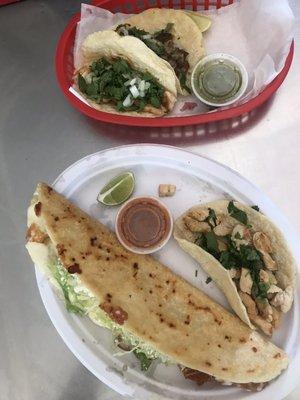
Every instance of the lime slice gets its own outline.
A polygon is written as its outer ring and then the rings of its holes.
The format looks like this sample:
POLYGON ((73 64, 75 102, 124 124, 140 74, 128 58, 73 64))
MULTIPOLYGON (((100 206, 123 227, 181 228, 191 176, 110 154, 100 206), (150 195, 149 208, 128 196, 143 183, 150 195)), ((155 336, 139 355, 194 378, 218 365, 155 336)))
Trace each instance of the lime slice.
POLYGON ((125 201, 129 198, 133 191, 135 182, 133 172, 125 172, 111 179, 101 190, 97 198, 100 203, 107 205, 119 205, 125 201))
POLYGON ((206 31, 210 28, 211 24, 212 23, 210 18, 202 15, 197 12, 188 10, 183 11, 195 22, 202 33, 206 31))

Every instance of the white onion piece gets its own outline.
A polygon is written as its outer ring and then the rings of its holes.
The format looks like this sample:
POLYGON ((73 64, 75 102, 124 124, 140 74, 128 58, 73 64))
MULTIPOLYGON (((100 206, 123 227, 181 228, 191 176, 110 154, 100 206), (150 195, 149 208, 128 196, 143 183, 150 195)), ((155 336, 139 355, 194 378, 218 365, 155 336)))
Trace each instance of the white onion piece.
POLYGON ((132 99, 131 94, 128 94, 126 98, 124 99, 123 104, 124 107, 130 107, 132 104, 132 99))
POLYGON ((124 86, 130 86, 131 82, 131 80, 126 80, 128 81, 124 82, 124 86))
POLYGON ((130 85, 133 86, 136 82, 136 78, 134 78, 130 81, 130 85))
POLYGON ((145 92, 144 91, 140 91, 139 93, 140 97, 143 97, 141 98, 145 97, 145 92))
POLYGON ((138 87, 139 91, 145 91, 145 81, 143 80, 141 80, 138 87))
POLYGON ((147 35, 143 35, 142 38, 145 39, 151 39, 152 37, 152 35, 150 34, 145 34, 147 35))
POLYGON ((134 85, 135 86, 131 86, 130 89, 129 89, 133 97, 136 98, 139 96, 139 92, 136 86, 134 85))
POLYGON ((149 82, 145 82, 145 89, 148 90, 150 88, 151 84, 149 82))

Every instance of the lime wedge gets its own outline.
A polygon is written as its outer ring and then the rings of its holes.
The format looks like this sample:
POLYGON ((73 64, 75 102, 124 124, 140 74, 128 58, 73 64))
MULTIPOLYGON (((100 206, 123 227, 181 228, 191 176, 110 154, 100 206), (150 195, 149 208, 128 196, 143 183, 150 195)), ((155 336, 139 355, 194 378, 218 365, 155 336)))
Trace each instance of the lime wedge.
POLYGON ((125 172, 111 179, 101 190, 97 198, 100 203, 107 205, 118 205, 122 203, 128 199, 132 193, 134 188, 135 183, 134 176, 132 172, 125 172))
POLYGON ((212 23, 210 18, 206 16, 204 16, 195 11, 185 10, 184 12, 195 22, 202 33, 206 31, 210 28, 211 24, 212 23))

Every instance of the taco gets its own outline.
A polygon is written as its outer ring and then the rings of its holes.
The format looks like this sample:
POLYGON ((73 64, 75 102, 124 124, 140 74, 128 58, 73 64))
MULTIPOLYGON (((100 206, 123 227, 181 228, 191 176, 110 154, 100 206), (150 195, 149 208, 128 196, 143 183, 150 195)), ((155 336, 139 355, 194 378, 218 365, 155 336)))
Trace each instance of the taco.
POLYGON ((116 32, 123 36, 132 36, 136 37, 142 41, 160 57, 167 61, 173 68, 180 82, 184 94, 190 93, 190 78, 193 68, 204 55, 204 50, 202 40, 203 39, 201 31, 192 18, 183 11, 179 10, 159 8, 152 8, 140 13, 132 16, 125 20, 124 23, 115 28, 116 32))
POLYGON ((154 359, 173 364, 179 364, 185 377, 201 383, 212 380, 225 384, 230 382, 246 389, 261 390, 265 384, 279 375, 288 365, 288 358, 285 352, 252 330, 236 317, 152 257, 132 253, 121 246, 115 234, 102 224, 92 218, 46 184, 38 185, 28 211, 27 249, 32 259, 42 270, 64 300, 67 308, 71 312, 90 317, 96 324, 111 330, 115 338, 125 351, 132 351, 141 360, 141 369, 146 370, 154 359))
POLYGON ((292 306, 295 284, 296 266, 292 255, 281 232, 268 218, 255 209, 240 203, 226 200, 220 200, 191 208, 178 219, 175 224, 174 236, 182 248, 194 258, 224 293, 231 306, 238 316, 251 328, 257 327, 270 337, 275 329, 279 327, 282 314, 288 312, 292 306))
POLYGON ((112 113, 119 113, 128 115, 154 117, 163 115, 172 110, 177 97, 177 90, 179 84, 172 68, 154 53, 141 41, 133 37, 122 37, 113 31, 104 31, 91 34, 83 42, 81 50, 82 54, 80 68, 76 71, 74 80, 76 90, 84 96, 91 106, 99 110, 112 113))

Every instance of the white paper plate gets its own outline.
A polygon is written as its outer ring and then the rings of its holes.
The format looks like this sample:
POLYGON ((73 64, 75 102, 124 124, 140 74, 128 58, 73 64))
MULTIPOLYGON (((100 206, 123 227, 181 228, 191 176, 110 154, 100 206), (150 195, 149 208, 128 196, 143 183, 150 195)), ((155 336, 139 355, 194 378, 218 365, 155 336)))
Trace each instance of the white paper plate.
MULTIPOLYGON (((159 183, 176 183, 177 191, 174 197, 162 199, 172 212, 175 218, 192 205, 217 199, 223 197, 236 199, 251 205, 255 204, 281 228, 299 265, 300 261, 300 240, 297 233, 271 201, 254 186, 238 174, 226 167, 213 161, 190 152, 172 147, 157 145, 135 145, 115 148, 90 155, 78 161, 62 173, 54 183, 54 188, 67 197, 93 217, 98 219, 112 229, 118 207, 109 208, 98 204, 96 200, 100 188, 111 178, 123 171, 130 170, 134 172, 136 180, 135 196, 144 195, 156 195, 159 183)), ((88 318, 76 316, 68 313, 63 303, 55 294, 47 281, 37 269, 36 274, 38 286, 46 309, 54 325, 68 347, 85 366, 102 381, 121 394, 143 400, 164 398, 177 399, 237 400, 244 399, 264 399, 281 400, 299 384, 300 359, 299 298, 299 290, 297 291, 293 308, 284 319, 282 327, 274 336, 272 340, 278 345, 286 350, 290 358, 290 366, 281 376, 259 393, 246 392, 236 388, 221 385, 197 386, 194 382, 184 379, 176 365, 168 367, 154 362, 146 374, 141 372, 137 361, 133 355, 119 357, 115 356, 110 332, 93 324, 88 318)), ((155 256, 191 283, 228 308, 226 299, 213 283, 205 284, 206 276, 192 259, 179 248, 172 238, 169 243, 155 256), (196 278, 195 269, 199 270, 196 278)))

